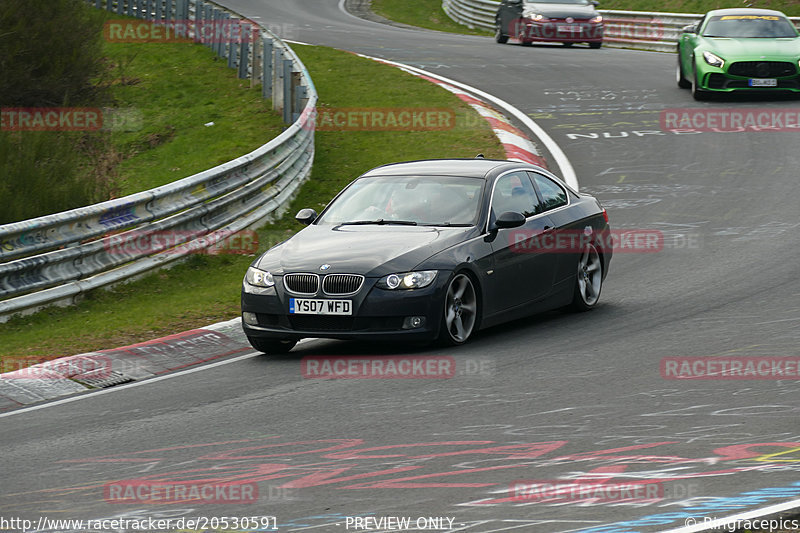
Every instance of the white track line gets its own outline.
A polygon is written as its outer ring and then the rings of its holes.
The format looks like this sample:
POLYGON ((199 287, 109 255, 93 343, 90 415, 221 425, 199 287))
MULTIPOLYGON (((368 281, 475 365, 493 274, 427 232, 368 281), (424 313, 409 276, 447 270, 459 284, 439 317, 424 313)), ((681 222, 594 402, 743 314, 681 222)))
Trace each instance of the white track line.
POLYGON ((71 396, 63 399, 23 408, 21 408, 0 414, 0 418, 12 416, 37 410, 60 405, 119 391, 160 381, 229 364, 253 357, 261 356, 261 352, 254 352, 229 359, 161 376, 154 377, 124 385, 120 385, 100 390, 91 390, 81 393, 77 396, 71 396))

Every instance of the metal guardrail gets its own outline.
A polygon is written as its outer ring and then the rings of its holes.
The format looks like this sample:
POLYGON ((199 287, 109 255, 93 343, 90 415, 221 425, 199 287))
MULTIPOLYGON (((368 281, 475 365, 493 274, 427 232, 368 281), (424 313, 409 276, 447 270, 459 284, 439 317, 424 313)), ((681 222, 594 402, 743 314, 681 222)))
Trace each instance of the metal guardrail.
MULTIPOLYGON (((193 251, 214 244, 214 235, 233 233, 260 225, 281 212, 302 182, 309 177, 314 155, 314 124, 317 93, 307 70, 293 51, 267 28, 246 20, 216 4, 202 0, 88 0, 90 4, 121 14, 154 21, 191 21, 200 25, 204 21, 225 21, 225 26, 259 27, 259 36, 254 42, 219 39, 207 43, 243 77, 261 81, 264 97, 272 97, 273 107, 282 111, 285 122, 292 122, 283 133, 250 153, 213 168, 157 188, 90 206, 0 226, 0 322, 19 312, 29 312, 54 303, 72 303, 80 293, 122 281, 184 257, 193 251), (115 242, 161 234, 166 231, 190 236, 188 242, 176 247, 117 247, 115 242)), ((187 35, 200 43, 203 39, 189 28, 187 35)))
MULTIPOLYGON (((646 12, 611 10, 598 10, 603 16, 605 25, 604 44, 610 46, 642 49, 655 51, 670 52, 675 51, 681 28, 700 21, 703 15, 695 14, 646 12)), ((455 21, 471 28, 479 28, 495 31, 495 14, 500 3, 495 0, 442 0, 442 7, 449 17, 455 21)), ((800 28, 800 17, 793 17, 792 22, 800 28)))

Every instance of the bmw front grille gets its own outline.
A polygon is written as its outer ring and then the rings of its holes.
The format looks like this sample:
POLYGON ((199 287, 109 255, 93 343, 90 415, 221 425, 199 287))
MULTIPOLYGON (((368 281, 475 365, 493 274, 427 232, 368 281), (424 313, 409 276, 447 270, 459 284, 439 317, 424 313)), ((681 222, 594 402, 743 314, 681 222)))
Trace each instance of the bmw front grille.
POLYGON ((329 274, 324 277, 322 287, 324 293, 328 295, 344 295, 353 294, 359 291, 364 281, 364 276, 351 274, 329 274))
POLYGON ((296 294, 311 295, 315 295, 319 289, 319 277, 317 274, 309 273, 300 273, 296 274, 286 274, 284 277, 284 286, 288 291, 296 294))
MULTIPOLYGON (((351 295, 357 293, 363 285, 365 277, 361 275, 351 274, 327 274, 322 279, 322 290, 326 295, 335 296, 351 295)), ((319 292, 320 286, 320 276, 314 273, 294 273, 284 275, 284 286, 287 291, 296 294, 313 296, 319 292)))

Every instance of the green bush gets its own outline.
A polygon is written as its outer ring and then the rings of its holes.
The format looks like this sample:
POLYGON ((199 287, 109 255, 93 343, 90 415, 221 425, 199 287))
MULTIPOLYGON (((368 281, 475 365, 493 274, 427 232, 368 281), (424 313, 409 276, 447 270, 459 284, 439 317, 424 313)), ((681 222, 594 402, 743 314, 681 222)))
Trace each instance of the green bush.
POLYGON ((0 225, 58 212, 108 199, 113 185, 113 165, 109 161, 108 143, 101 133, 8 132, 0 130, 0 225))
POLYGON ((92 81, 103 69, 101 46, 102 40, 103 14, 80 0, 0 0, 0 95, 0 106, 8 107, 77 105, 89 102, 96 102, 100 91, 92 81))

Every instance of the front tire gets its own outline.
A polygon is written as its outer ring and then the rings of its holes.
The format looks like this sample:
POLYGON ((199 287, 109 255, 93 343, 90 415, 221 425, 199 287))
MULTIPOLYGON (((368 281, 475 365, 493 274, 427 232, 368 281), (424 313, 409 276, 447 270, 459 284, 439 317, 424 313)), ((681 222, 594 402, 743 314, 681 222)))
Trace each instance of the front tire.
POLYGON ((705 101, 710 99, 710 95, 707 91, 703 90, 699 87, 697 69, 695 64, 693 70, 693 75, 691 83, 691 89, 694 100, 699 101, 705 101))
POLYGON ((288 353, 296 344, 298 340, 263 339, 265 338, 249 337, 248 335, 248 340, 252 347, 256 350, 266 354, 276 355, 288 353))
POLYGON ((500 21, 496 21, 495 41, 500 44, 504 44, 507 43, 509 36, 502 33, 502 25, 500 21))
POLYGON ((475 285, 469 275, 463 272, 455 274, 448 284, 445 295, 445 299, 440 336, 440 341, 447 345, 459 345, 464 343, 468 340, 475 329, 478 322, 479 312, 479 305, 475 285))
POLYGON ((588 46, 592 49, 600 49, 602 46, 602 42, 590 42, 588 46))
POLYGON ((680 88, 684 89, 692 87, 692 83, 684 77, 682 67, 680 56, 679 52, 678 57, 676 72, 677 84, 680 88))
POLYGON ((574 292, 573 300, 571 306, 573 310, 582 312, 592 309, 596 306, 600 296, 603 280, 603 272, 602 259, 597 249, 592 243, 587 244, 578 260, 577 269, 577 277, 574 292))

